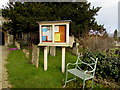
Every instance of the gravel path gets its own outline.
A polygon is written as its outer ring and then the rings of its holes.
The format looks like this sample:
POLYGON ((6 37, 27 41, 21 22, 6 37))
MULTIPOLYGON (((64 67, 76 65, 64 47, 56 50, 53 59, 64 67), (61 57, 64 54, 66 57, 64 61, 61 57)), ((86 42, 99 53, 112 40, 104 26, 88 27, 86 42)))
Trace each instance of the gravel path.
POLYGON ((7 56, 9 53, 8 47, 2 46, 0 46, 0 89, 3 88, 11 88, 11 86, 8 81, 7 78, 8 77, 7 70, 5 67, 5 65, 7 62, 6 63, 7 56))

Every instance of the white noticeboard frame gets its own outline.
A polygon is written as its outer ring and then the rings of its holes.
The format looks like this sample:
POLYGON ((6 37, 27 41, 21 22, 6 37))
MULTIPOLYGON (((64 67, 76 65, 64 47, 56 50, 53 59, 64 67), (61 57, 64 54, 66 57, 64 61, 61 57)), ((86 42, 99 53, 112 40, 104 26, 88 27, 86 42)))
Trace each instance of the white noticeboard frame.
POLYGON ((69 25, 71 21, 72 20, 63 20, 59 21, 47 21, 37 22, 39 25, 39 36, 40 40, 38 46, 62 46, 69 47, 70 46, 69 43, 69 25), (61 26, 64 25, 65 27, 65 31, 66 29, 65 34, 65 42, 60 42, 59 43, 59 39, 55 38, 56 37, 54 36, 59 37, 59 34, 54 35, 56 34, 54 33, 58 33, 60 31, 59 26, 61 26), (48 31, 45 29, 47 28, 43 26, 52 26, 50 27, 52 30, 51 29, 49 34, 48 31), (43 27, 45 32, 43 33, 42 31, 43 27), (48 41, 47 43, 46 39, 47 37, 48 41), (44 38, 44 43, 42 39, 44 38), (56 42, 57 40, 58 42, 56 42), (50 41, 52 42, 49 42, 50 41))

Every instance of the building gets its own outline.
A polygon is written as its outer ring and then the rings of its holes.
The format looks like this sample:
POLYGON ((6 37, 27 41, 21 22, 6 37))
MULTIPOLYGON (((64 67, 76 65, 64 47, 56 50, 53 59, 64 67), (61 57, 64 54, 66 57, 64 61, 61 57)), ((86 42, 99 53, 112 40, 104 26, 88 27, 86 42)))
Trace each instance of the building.
POLYGON ((13 35, 10 35, 8 31, 6 30, 2 30, 2 23, 7 21, 9 20, 7 20, 2 17, 2 10, 0 8, 0 45, 5 45, 6 46, 10 44, 13 44, 13 35))

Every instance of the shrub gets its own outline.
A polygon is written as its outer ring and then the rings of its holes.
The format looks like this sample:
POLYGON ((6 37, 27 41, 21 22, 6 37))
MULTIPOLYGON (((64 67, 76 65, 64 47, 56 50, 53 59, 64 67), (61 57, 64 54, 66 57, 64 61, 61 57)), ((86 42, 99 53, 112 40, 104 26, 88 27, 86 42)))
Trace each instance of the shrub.
MULTIPOLYGON (((100 53, 90 53, 89 52, 90 56, 94 57, 98 57, 98 62, 96 72, 96 76, 98 77, 107 78, 111 78, 115 80, 116 82, 120 82, 120 77, 119 79, 120 75, 120 69, 119 71, 120 65, 120 59, 117 57, 108 57, 104 54, 100 53)), ((90 60, 85 58, 89 58, 88 55, 88 53, 86 53, 84 58, 82 58, 89 61, 90 60)))
POLYGON ((89 52, 95 52, 93 53, 98 52, 105 52, 105 50, 111 48, 112 46, 113 39, 109 37, 105 38, 96 36, 97 37, 88 37, 84 39, 82 39, 78 42, 83 46, 83 49, 89 52))

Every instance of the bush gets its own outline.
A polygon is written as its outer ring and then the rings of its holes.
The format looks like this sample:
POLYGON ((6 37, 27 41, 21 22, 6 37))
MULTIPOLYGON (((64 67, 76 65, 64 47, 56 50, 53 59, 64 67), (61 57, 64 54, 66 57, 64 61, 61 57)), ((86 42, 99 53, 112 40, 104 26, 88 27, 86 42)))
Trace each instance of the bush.
MULTIPOLYGON (((82 50, 83 48, 84 52, 83 51, 84 55, 83 60, 87 61, 88 63, 90 60, 88 56, 88 54, 90 54, 89 56, 91 56, 95 58, 98 57, 98 62, 97 66, 96 75, 98 77, 107 78, 111 78, 115 80, 113 81, 120 82, 120 69, 119 71, 120 65, 120 51, 117 49, 112 50, 115 52, 110 51, 112 52, 109 51, 113 49, 110 48, 113 46, 113 39, 109 37, 106 37, 106 38, 95 36, 97 37, 90 37, 83 39, 82 39, 78 42, 83 46, 82 50)), ((82 51, 81 49, 80 47, 80 51, 82 51)))
POLYGON ((8 45, 9 48, 16 48, 16 46, 11 44, 12 45, 8 45))
MULTIPOLYGON (((99 53, 94 54, 96 53, 89 53, 92 57, 98 57, 98 62, 96 72, 96 76, 98 77, 107 78, 111 78, 115 80, 116 82, 120 82, 120 77, 119 79, 120 75, 120 69, 119 71, 120 65, 120 59, 117 57, 107 57, 105 54, 99 53)), ((85 59, 90 57, 88 57, 88 53, 87 53, 86 53, 83 59, 90 61, 88 60, 90 59, 85 59)))
POLYGON ((88 51, 89 52, 95 52, 93 53, 97 52, 95 53, 100 52, 101 52, 101 53, 106 51, 106 49, 110 49, 111 48, 113 44, 112 45, 113 39, 109 37, 105 38, 96 36, 97 37, 88 37, 84 39, 82 39, 78 42, 83 46, 83 49, 88 51))

